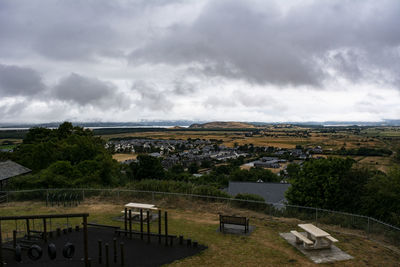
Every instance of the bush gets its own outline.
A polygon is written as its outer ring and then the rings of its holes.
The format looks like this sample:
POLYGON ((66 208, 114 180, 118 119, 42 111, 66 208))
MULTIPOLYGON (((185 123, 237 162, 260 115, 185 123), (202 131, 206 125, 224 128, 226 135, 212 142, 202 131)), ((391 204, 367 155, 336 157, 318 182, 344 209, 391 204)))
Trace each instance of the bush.
POLYGON ((239 207, 254 210, 263 210, 265 209, 267 205, 265 202, 264 198, 258 195, 252 194, 242 193, 244 194, 237 194, 234 198, 234 200, 241 200, 254 201, 263 202, 265 203, 260 203, 241 201, 234 201, 234 204, 239 207))
POLYGON ((150 191, 163 192, 174 193, 193 194, 220 197, 230 198, 230 196, 226 193, 213 186, 207 185, 199 185, 197 186, 193 184, 180 181, 162 180, 152 180, 146 179, 148 180, 143 180, 129 184, 128 188, 143 191, 150 191))

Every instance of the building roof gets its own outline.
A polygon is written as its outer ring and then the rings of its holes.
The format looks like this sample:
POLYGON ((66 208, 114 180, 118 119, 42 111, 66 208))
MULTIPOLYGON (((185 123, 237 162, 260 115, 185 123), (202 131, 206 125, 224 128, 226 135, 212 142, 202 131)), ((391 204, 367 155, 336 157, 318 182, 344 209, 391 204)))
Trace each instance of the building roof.
POLYGON ((1 162, 0 163, 0 181, 8 179, 12 177, 31 172, 31 170, 15 162, 8 160, 7 161, 1 162))
POLYGON ((264 198, 266 202, 273 203, 281 203, 285 201, 285 195, 284 195, 288 188, 289 188, 290 184, 286 183, 269 183, 247 182, 229 182, 228 190, 227 191, 230 195, 234 196, 240 193, 244 193, 255 194, 260 196, 264 198))

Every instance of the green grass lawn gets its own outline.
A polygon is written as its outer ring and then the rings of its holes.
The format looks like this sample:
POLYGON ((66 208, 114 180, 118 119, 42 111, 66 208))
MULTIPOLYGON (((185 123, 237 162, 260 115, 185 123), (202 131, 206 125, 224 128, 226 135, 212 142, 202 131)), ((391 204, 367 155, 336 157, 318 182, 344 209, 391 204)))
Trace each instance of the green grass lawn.
MULTIPOLYGON (((222 203, 191 202, 187 201, 176 202, 160 201, 158 205, 163 211, 167 209, 169 217, 169 233, 184 236, 208 246, 208 249, 197 255, 170 264, 170 266, 317 266, 278 235, 281 232, 287 232, 294 229, 300 221, 296 219, 276 218, 259 213, 230 207, 222 203), (256 230, 249 236, 224 235, 216 231, 218 227, 218 212, 229 214, 244 215, 250 218, 250 224, 256 226, 256 230)), ((340 241, 337 246, 356 258, 353 260, 331 264, 319 264, 318 266, 398 266, 400 259, 399 250, 389 248, 383 244, 368 240, 349 230, 344 234, 336 232, 334 227, 318 225, 329 232, 340 241)), ((124 208, 122 203, 99 201, 91 199, 76 207, 45 207, 44 202, 16 202, 0 205, 0 216, 16 215, 62 213, 88 212, 90 215, 88 221, 97 223, 114 225, 123 227, 123 223, 112 219, 121 215, 120 211, 124 208)), ((52 221, 52 229, 69 225, 76 225, 80 223, 79 219, 69 220, 59 219, 52 221)), ((12 230, 16 227, 14 221, 2 222, 3 237, 10 238, 12 230)), ((157 221, 150 226, 153 231, 157 229, 157 221)), ((22 221, 18 226, 20 231, 24 228, 22 221)), ((36 222, 36 227, 40 230, 40 222, 36 222)), ((134 229, 139 229, 139 224, 134 224, 134 229)))
POLYGON ((0 149, 14 149, 16 146, 17 145, 0 145, 0 149))

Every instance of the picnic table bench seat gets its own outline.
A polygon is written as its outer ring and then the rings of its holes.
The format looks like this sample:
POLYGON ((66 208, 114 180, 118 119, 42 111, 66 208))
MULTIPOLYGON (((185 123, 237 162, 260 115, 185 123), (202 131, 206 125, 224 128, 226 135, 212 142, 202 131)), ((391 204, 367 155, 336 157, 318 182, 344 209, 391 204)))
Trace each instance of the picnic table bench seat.
POLYGON ((234 216, 226 215, 219 215, 220 221, 220 232, 224 232, 225 224, 229 224, 236 225, 244 226, 244 231, 246 234, 249 230, 249 219, 245 217, 234 216))
POLYGON ((325 238, 332 242, 338 242, 338 240, 331 236, 328 236, 325 238))
POLYGON ((298 232, 294 230, 291 230, 293 231, 289 231, 296 237, 296 243, 298 244, 303 243, 305 248, 311 248, 311 247, 314 243, 313 241, 309 239, 305 236, 298 232))

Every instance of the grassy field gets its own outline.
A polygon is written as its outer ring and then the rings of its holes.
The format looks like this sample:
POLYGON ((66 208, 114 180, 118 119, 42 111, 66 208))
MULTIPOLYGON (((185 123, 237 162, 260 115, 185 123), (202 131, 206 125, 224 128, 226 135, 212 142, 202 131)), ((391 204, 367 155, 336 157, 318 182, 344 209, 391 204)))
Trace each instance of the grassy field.
POLYGON ((118 161, 118 162, 122 162, 128 160, 135 159, 137 158, 137 154, 127 153, 116 153, 118 154, 113 154, 112 158, 118 161))
MULTIPOLYGON (((317 266, 309 260, 279 236, 279 232, 287 232, 294 229, 301 221, 294 219, 276 218, 259 213, 230 207, 221 203, 190 202, 185 200, 169 202, 165 200, 156 202, 162 210, 167 210, 169 214, 169 233, 183 235, 208 246, 207 250, 197 255, 173 263, 168 266, 317 266), (256 226, 256 230, 248 237, 217 234, 219 212, 230 214, 249 216, 251 225, 256 226)), ((328 264, 319 264, 318 266, 399 266, 400 258, 400 251, 395 248, 389 248, 382 243, 375 242, 362 237, 354 230, 337 231, 334 226, 318 225, 340 240, 337 246, 356 258, 353 260, 328 264)), ((46 208, 43 202, 15 202, 0 206, 0 215, 17 215, 71 212, 90 212, 89 222, 92 222, 122 226, 122 223, 112 219, 120 215, 124 202, 118 203, 103 202, 96 199, 92 199, 77 207, 67 208, 46 208)), ((3 223, 3 237, 9 237, 12 230, 15 226, 14 222, 3 223)), ((64 227, 67 222, 63 220, 58 222, 53 221, 53 227, 64 227)), ((70 220, 67 224, 74 225, 80 222, 70 220)), ((157 229, 154 224, 151 229, 157 229)), ((20 230, 23 225, 19 225, 20 230)))

